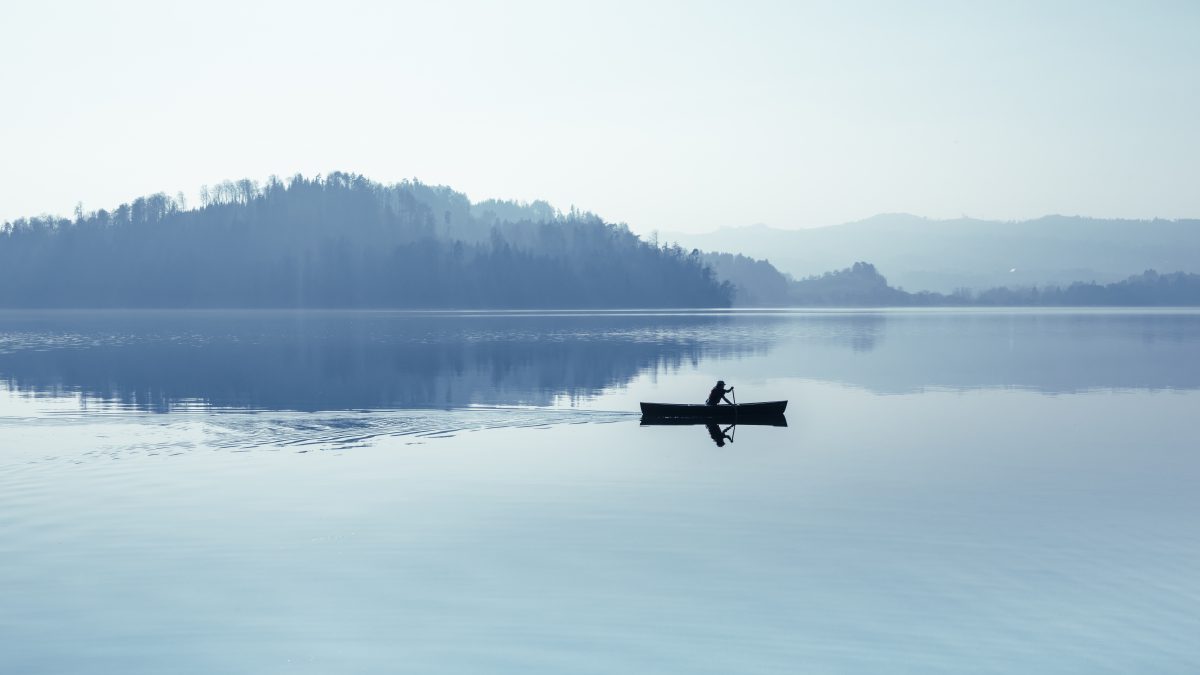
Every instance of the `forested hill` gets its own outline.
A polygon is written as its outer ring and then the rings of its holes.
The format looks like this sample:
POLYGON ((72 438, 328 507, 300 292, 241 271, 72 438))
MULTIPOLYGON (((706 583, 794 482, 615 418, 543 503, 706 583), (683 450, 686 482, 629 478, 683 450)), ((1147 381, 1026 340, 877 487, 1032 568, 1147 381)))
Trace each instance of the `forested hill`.
POLYGON ((385 186, 357 175, 334 173, 324 178, 229 182, 201 190, 201 205, 190 210, 182 199, 156 193, 108 211, 77 212, 74 219, 42 217, 5 223, 0 230, 0 307, 257 308, 512 308, 729 306, 733 289, 719 282, 697 254, 644 242, 626 228, 575 210, 564 215, 546 204, 490 201, 473 204, 461 193, 412 181, 385 186))

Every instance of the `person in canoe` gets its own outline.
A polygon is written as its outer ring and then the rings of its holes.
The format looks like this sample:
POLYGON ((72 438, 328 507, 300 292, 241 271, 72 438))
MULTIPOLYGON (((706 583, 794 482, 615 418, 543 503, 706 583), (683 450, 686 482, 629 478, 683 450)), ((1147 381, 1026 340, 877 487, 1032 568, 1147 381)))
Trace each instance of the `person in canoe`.
POLYGON ((719 380, 710 392, 706 401, 706 405, 718 405, 722 400, 727 404, 732 404, 725 396, 725 394, 734 391, 733 386, 726 389, 724 380, 719 380))

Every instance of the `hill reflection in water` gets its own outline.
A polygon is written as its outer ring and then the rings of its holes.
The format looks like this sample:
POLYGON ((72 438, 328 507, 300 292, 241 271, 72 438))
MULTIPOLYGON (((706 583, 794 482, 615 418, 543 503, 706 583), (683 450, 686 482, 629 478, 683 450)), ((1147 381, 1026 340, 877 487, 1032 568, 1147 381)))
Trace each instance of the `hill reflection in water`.
POLYGON ((767 342, 731 327, 728 314, 447 314, 372 312, 39 312, 0 314, 0 376, 12 390, 43 396, 82 395, 86 403, 108 402, 137 409, 167 411, 181 405, 303 411, 395 408, 454 408, 472 405, 549 405, 561 397, 584 399, 624 383, 646 369, 675 369, 708 358, 719 358, 768 348, 767 342))
POLYGON ((929 387, 963 388, 1020 387, 1052 394, 1098 388, 1193 389, 1200 387, 1200 314, 1185 311, 1133 312, 1049 311, 805 312, 407 313, 397 312, 0 312, 0 383, 28 396, 80 396, 85 403, 164 412, 186 405, 296 411, 463 407, 474 405, 546 405, 592 399, 641 375, 716 370, 741 378, 809 379, 862 387, 878 393, 905 393, 929 387))

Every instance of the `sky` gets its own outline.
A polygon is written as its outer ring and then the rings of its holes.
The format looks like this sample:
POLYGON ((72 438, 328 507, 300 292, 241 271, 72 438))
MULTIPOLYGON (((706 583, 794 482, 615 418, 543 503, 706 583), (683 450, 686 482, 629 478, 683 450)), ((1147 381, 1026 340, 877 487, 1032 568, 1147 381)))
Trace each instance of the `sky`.
POLYGON ((758 222, 786 228, 836 224, 890 211, 935 218, 1027 219, 1050 213, 1125 218, 1200 218, 1200 2, 479 2, 47 2, 6 3, 0 36, 0 220, 110 207, 152 192, 196 196, 201 185, 231 179, 349 171, 387 183, 407 179, 451 186, 473 199, 544 199, 565 210, 573 205, 640 231, 698 232, 758 222))

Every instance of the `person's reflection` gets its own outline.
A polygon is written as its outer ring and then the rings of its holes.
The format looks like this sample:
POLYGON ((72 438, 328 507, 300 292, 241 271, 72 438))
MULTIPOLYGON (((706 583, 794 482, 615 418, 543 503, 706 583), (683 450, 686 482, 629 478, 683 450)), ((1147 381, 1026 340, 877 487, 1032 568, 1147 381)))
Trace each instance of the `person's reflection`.
POLYGON ((730 425, 723 430, 717 423, 710 423, 706 425, 709 435, 718 447, 724 447, 726 440, 733 443, 733 438, 727 434, 736 425, 730 425))

